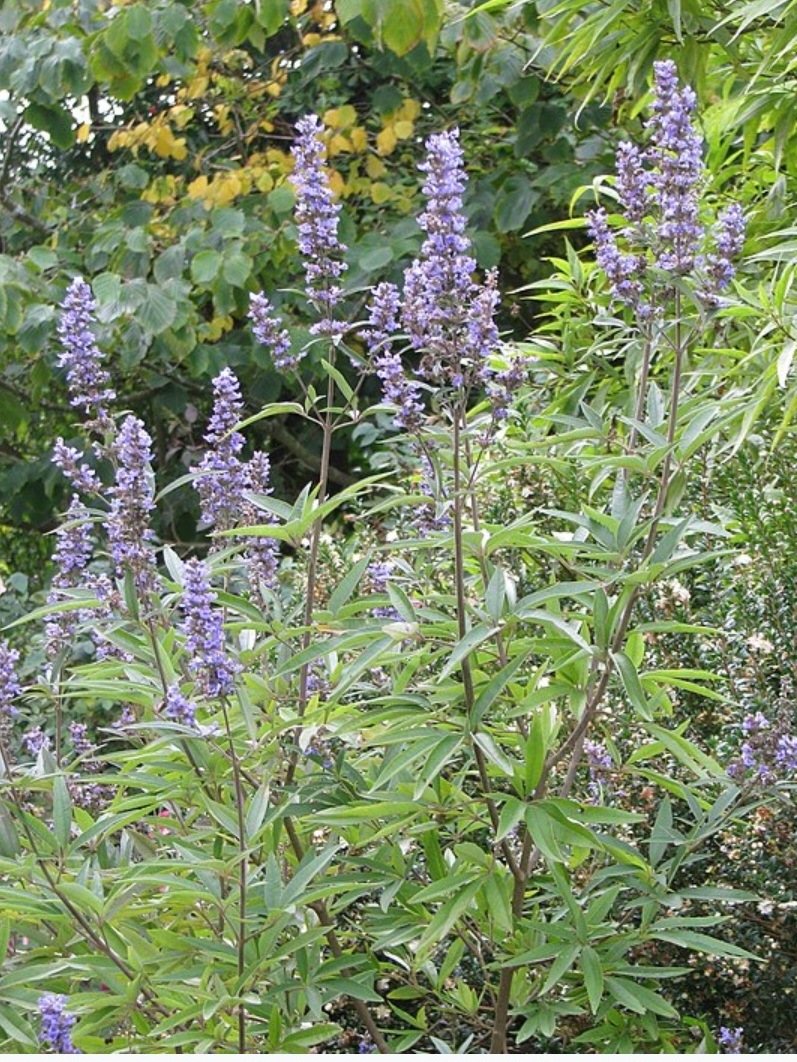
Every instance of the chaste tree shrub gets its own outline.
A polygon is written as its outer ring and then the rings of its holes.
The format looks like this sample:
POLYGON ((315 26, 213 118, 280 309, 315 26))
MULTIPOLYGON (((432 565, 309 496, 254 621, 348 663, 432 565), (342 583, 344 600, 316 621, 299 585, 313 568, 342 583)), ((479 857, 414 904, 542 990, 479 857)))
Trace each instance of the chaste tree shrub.
MULTIPOLYGON (((384 282, 369 293, 367 320, 351 320, 345 256, 316 117, 299 121, 293 182, 312 345, 323 359, 327 388, 319 394, 266 294, 252 295, 250 319, 277 368, 292 375, 297 401, 272 405, 247 418, 239 381, 228 367, 217 374, 205 455, 175 489, 196 488, 209 543, 182 558, 149 529, 158 496, 147 425, 120 410, 92 330, 93 292, 82 278, 71 282, 61 310, 59 359, 87 432, 84 452, 57 440, 54 459, 74 491, 55 544, 56 569, 47 604, 25 618, 43 626, 46 665, 23 689, 18 642, 0 649, 0 921, 5 959, 0 984, 0 1029, 13 1050, 252 1053, 301 1052, 519 1051, 562 1042, 601 1052, 717 1050, 711 1029, 668 999, 667 985, 689 967, 653 961, 663 951, 752 958, 711 932, 747 894, 701 877, 701 847, 731 822, 739 824, 797 765, 794 741, 782 720, 753 717, 737 757, 721 763, 692 740, 672 691, 716 699, 709 671, 654 664, 656 638, 698 629, 640 608, 655 587, 719 556, 726 535, 721 520, 690 512, 685 489, 696 455, 718 450, 743 401, 728 384, 711 337, 722 327, 745 221, 733 204, 711 222, 692 93, 660 62, 645 146, 620 145, 616 189, 622 228, 601 208, 588 219, 614 304, 578 326, 618 345, 631 391, 608 387, 616 365, 552 391, 559 355, 544 338, 509 350, 495 329, 496 276, 477 279, 462 208, 466 172, 456 129, 429 138, 424 173, 423 243, 400 288, 384 282), (268 455, 247 452, 246 424, 279 412, 317 427, 322 475, 292 502, 270 494, 268 455), (328 474, 335 435, 391 414, 393 469, 332 494, 328 474), (343 359, 381 380, 383 403, 364 409, 343 359), (506 511, 500 499, 520 483, 528 503, 506 511), (708 900, 710 915, 689 913, 708 900)), ((720 1043, 738 1051, 741 1030, 725 1028, 720 1043)))

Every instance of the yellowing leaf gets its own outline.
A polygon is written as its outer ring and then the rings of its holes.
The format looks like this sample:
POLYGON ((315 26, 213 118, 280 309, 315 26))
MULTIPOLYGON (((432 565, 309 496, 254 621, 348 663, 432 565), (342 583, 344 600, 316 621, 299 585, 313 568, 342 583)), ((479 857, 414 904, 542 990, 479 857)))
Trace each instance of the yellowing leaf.
POLYGON ((341 153, 351 151, 352 145, 348 137, 340 134, 337 134, 331 137, 327 145, 328 155, 333 157, 341 153))
POLYGON ((339 115, 340 127, 345 128, 352 125, 356 122, 357 116, 355 108, 350 104, 345 104, 339 110, 339 115))
POLYGON ((202 97, 207 91, 210 79, 206 76, 198 76, 193 79, 186 85, 185 94, 188 99, 196 99, 202 97))
POLYGON ((399 121, 403 120, 414 121, 420 114, 422 109, 420 104, 417 100, 409 98, 405 100, 395 112, 395 119, 399 121))
POLYGON ((177 104, 169 109, 169 120, 179 129, 183 129, 193 119, 194 115, 193 108, 185 104, 177 104))
POLYGON ((371 185, 370 191, 371 197, 374 203, 379 204, 385 203, 390 199, 392 194, 389 186, 383 182, 377 182, 371 185))
POLYGON ((366 171, 369 177, 374 180, 385 175, 387 171, 387 167, 383 161, 374 155, 369 155, 366 161, 366 171))
POLYGON ((407 139, 413 135, 414 129, 414 123, 409 120, 399 120, 394 123, 392 127, 397 138, 401 140, 407 139))
POLYGON ((290 9, 290 13, 294 18, 302 14, 307 10, 308 4, 308 0, 291 0, 290 9))
POLYGON ((387 127, 380 132, 376 138, 376 149, 379 155, 385 156, 391 154, 395 147, 397 142, 397 138, 395 132, 391 127, 387 127))
POLYGON ((217 316, 200 329, 200 336, 212 342, 218 340, 222 335, 233 327, 234 322, 232 316, 217 316))
POLYGON ((342 175, 336 170, 331 170, 329 173, 329 181, 330 187, 334 194, 341 197, 345 188, 345 181, 342 175))
POLYGON ((91 127, 90 123, 82 123, 78 128, 76 135, 77 142, 82 143, 87 141, 91 132, 91 127))
POLYGON ((351 129, 349 133, 349 137, 352 146, 352 150, 359 153, 366 150, 368 141, 367 132, 363 127, 358 126, 351 129))
POLYGON ((339 128, 341 124, 340 119, 340 111, 336 108, 330 108, 322 116, 323 123, 331 129, 339 128))
POLYGON ((202 199, 206 196, 209 182, 207 176, 201 175, 188 184, 187 193, 190 198, 197 199, 202 199))
POLYGON ((274 186, 274 181, 271 175, 267 171, 263 170, 255 176, 255 187, 261 192, 266 193, 272 190, 274 186))

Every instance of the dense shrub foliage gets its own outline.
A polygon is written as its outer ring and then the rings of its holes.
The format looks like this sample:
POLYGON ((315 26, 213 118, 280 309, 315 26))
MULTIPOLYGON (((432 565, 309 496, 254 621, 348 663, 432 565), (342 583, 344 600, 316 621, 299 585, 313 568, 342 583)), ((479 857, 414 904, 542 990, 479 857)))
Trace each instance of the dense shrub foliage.
MULTIPOLYGON (((498 275, 481 265, 468 222, 465 153, 456 127, 430 132, 419 169, 423 203, 408 265, 387 282, 358 283, 331 162, 330 119, 304 114, 293 132, 290 195, 301 274, 257 293, 242 307, 262 359, 285 380, 279 399, 256 411, 233 365, 215 365, 212 408, 185 476, 164 476, 151 426, 125 406, 96 330, 104 281, 72 278, 57 314, 58 366, 82 434, 55 440, 53 462, 71 500, 55 533, 54 572, 44 604, 8 626, 0 648, 0 1026, 5 1050, 70 1052, 337 1052, 740 1051, 764 1036, 736 999, 688 987, 695 968, 745 986, 766 957, 744 920, 763 911, 772 929, 788 918, 789 895, 751 877, 734 851, 779 822, 797 764, 791 667, 765 663, 791 629, 777 598, 791 595, 788 569, 773 572, 771 558, 791 532, 776 506, 763 532, 739 492, 754 443, 783 436, 785 425, 760 416, 771 373, 752 383, 748 363, 766 358, 774 340, 768 276, 755 291, 735 279, 747 227, 741 205, 718 197, 706 171, 693 91, 659 60, 641 140, 619 144, 616 173, 586 218, 595 251, 569 252, 532 291, 549 316, 525 342, 501 340, 498 275), (301 425, 318 453, 318 477, 291 496, 275 482, 257 429, 275 418, 301 425), (195 497, 200 541, 170 543, 155 515, 181 494, 195 497), (343 446, 369 455, 362 474, 335 481, 333 456, 343 446), (748 629, 755 607, 770 610, 748 629)), ((210 250, 195 248, 191 271, 204 270, 210 250)), ((785 487, 775 470, 769 500, 785 487)))

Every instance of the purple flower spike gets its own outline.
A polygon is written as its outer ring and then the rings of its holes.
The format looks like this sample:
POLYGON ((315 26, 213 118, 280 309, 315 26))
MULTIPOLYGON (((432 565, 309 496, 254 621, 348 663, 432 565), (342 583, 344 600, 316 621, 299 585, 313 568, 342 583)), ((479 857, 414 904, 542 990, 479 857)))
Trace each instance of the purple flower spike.
POLYGON ((87 464, 81 460, 82 456, 77 449, 66 445, 62 438, 58 437, 55 442, 53 453, 53 461, 70 482, 74 490, 86 493, 98 493, 103 489, 96 472, 87 464))
POLYGON ((264 293, 251 294, 248 316, 253 323, 253 332, 257 340, 270 350, 275 367, 281 372, 294 371, 298 366, 300 358, 292 353, 290 335, 274 313, 272 305, 264 293))
POLYGON ((149 544, 155 536, 149 525, 150 514, 154 508, 154 483, 150 465, 152 458, 152 442, 141 420, 131 415, 125 419, 113 444, 112 451, 117 467, 115 484, 111 489, 111 508, 107 523, 107 531, 113 562, 118 575, 123 576, 128 569, 132 572, 138 593, 145 594, 154 589, 157 581, 153 551, 149 544))
POLYGON ((73 1045, 71 1038, 71 1029, 75 1022, 75 1017, 66 1011, 67 997, 63 995, 48 993, 41 996, 38 1001, 41 1022, 40 1027, 39 1042, 51 1052, 58 1054, 78 1054, 83 1052, 73 1045))
POLYGON ((477 263, 470 253, 471 243, 465 233, 466 219, 463 210, 463 197, 466 179, 458 129, 430 136, 427 142, 427 159, 419 168, 427 176, 422 189, 427 200, 427 210, 419 217, 419 224, 426 234, 419 257, 405 272, 402 323, 414 348, 423 354, 421 373, 431 383, 448 383, 458 387, 462 369, 468 358, 467 327, 476 287, 472 277, 477 263))
POLYGON ((622 141, 618 146, 616 158, 617 174, 617 188, 627 221, 634 223, 642 222, 649 210, 650 200, 648 189, 649 177, 643 166, 643 154, 636 146, 622 141))
POLYGON ((583 747, 587 757, 587 763, 590 780, 588 787, 590 798, 593 803, 597 803, 600 798, 602 789, 610 782, 614 763, 606 748, 599 743, 586 738, 583 747))
POLYGON ((226 530, 234 526, 240 514, 245 477, 239 455, 244 447, 244 436, 233 429, 241 419, 243 405, 238 378, 229 368, 224 368, 213 381, 214 393, 213 412, 204 439, 210 448, 201 461, 191 472, 198 473, 197 488, 200 498, 202 520, 219 530, 226 530))
MULTIPOLYGON (((248 572, 250 584, 255 592, 261 597, 259 590, 261 585, 271 589, 277 587, 278 541, 269 537, 253 537, 244 539, 246 546, 244 557, 248 572)), ((270 478, 270 459, 264 451, 256 451, 244 469, 245 489, 254 494, 267 495, 271 493, 270 478)), ((268 522, 268 517, 249 502, 244 502, 243 519, 246 524, 254 525, 268 522)))
POLYGON ((797 737, 787 734, 783 734, 779 739, 776 751, 776 762, 782 768, 791 771, 797 770, 797 737))
POLYGON ((33 756, 37 756, 41 749, 50 749, 50 741, 47 735, 44 734, 40 726, 36 726, 23 735, 22 740, 29 753, 33 756))
POLYGON ((311 329, 313 334, 328 336, 333 339, 340 338, 346 327, 333 319, 333 313, 343 294, 339 281, 346 267, 342 257, 346 249, 337 236, 340 207, 333 194, 324 165, 325 147, 322 139, 323 125, 317 115, 307 115, 297 123, 296 128, 299 135, 293 148, 294 170, 291 178, 296 194, 295 216, 299 235, 299 248, 304 260, 309 297, 322 319, 311 329))
POLYGON ((743 1053, 742 1040, 744 1031, 742 1027, 729 1028, 722 1026, 719 1031, 718 1040, 720 1045, 723 1049, 723 1053, 732 1054, 736 1054, 743 1053))
POLYGON ((165 713, 167 717, 183 725, 190 727, 196 727, 196 708, 195 704, 180 692, 179 686, 175 683, 167 689, 165 701, 165 713))
POLYGON ((78 755, 83 755, 89 753, 93 747, 87 735, 88 728, 87 724, 74 721, 69 724, 69 731, 74 751, 78 755))
POLYGON ((676 65, 670 60, 654 62, 654 82, 655 98, 652 117, 647 124, 653 139, 647 155, 654 167, 651 177, 654 201, 660 214, 657 231, 658 245, 656 263, 660 268, 682 276, 694 268, 697 246, 704 232, 699 220, 699 192, 703 174, 702 151, 703 141, 690 120, 696 104, 695 92, 688 86, 679 89, 676 65))
POLYGON ((3 639, 0 643, 0 722, 4 718, 13 718, 19 713, 14 702, 20 694, 22 688, 17 677, 17 665, 21 656, 18 650, 11 648, 7 640, 3 639))
POLYGON ((61 306, 62 314, 58 324, 58 333, 62 347, 58 360, 58 367, 66 369, 71 405, 82 409, 91 419, 89 425, 105 431, 113 426, 107 407, 115 400, 115 393, 108 385, 111 377, 101 366, 103 356, 98 347, 90 326, 96 306, 90 287, 81 277, 76 277, 69 286, 61 306))
POLYGON ((182 629, 186 637, 186 648, 189 655, 189 669, 196 679, 199 691, 208 697, 227 696, 233 692, 237 665, 226 653, 224 645, 223 619, 220 610, 213 607, 216 601, 216 595, 210 585, 210 572, 208 566, 199 559, 193 558, 185 562, 183 606, 184 618, 182 629))
POLYGON ((385 402, 396 406, 395 422, 397 426, 411 432, 418 431, 422 423, 423 408, 417 383, 406 376, 399 353, 392 350, 390 343, 391 337, 398 329, 399 303, 400 299, 397 287, 389 283, 381 283, 374 288, 369 311, 369 326, 360 333, 376 356, 374 360, 374 368, 382 384, 383 398, 385 402))
POLYGON ((736 270, 733 260, 739 256, 743 246, 746 227, 744 215, 740 205, 733 203, 719 215, 716 233, 716 248, 714 253, 710 253, 706 259, 706 272, 708 276, 708 290, 707 294, 710 299, 729 285, 735 275, 736 270))
MULTIPOLYGON (((56 531, 56 546, 53 555, 55 569, 47 599, 47 604, 56 604, 65 599, 64 591, 88 585, 87 570, 93 556, 92 525, 88 511, 77 495, 73 494, 64 522, 56 531)), ((45 626, 47 655, 54 657, 71 643, 79 622, 86 618, 88 610, 71 610, 51 615, 45 626)))
POLYGON ((642 305, 643 287, 641 279, 645 272, 646 264, 643 256, 623 253, 619 250, 614 235, 608 226, 606 210, 600 209, 586 213, 588 230, 595 242, 596 257, 598 264, 607 276, 612 294, 618 299, 633 307, 638 308, 642 305))
POLYGON ((402 311, 402 324, 413 348, 422 354, 420 373, 429 383, 460 388, 483 384, 492 376, 488 358, 498 347, 498 334, 493 318, 498 300, 496 282, 490 276, 482 287, 472 277, 476 266, 471 243, 466 234, 467 221, 463 207, 466 178, 458 129, 431 136, 427 142, 427 159, 420 167, 425 176, 423 190, 428 206, 418 221, 426 236, 418 259, 406 270, 402 311))

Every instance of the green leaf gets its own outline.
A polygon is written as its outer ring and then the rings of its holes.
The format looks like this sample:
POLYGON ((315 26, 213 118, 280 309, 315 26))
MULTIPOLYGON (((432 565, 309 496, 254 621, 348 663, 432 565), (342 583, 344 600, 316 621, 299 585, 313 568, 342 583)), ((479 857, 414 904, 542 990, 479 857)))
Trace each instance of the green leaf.
POLYGON ((620 1003, 636 1013, 643 1014, 650 1012, 666 1017, 677 1017, 678 1013, 673 1006, 656 993, 630 979, 614 977, 606 977, 606 986, 613 997, 620 1003))
POLYGON ((475 648, 493 636, 500 628, 496 626, 489 626, 481 622, 469 631, 456 645, 449 658, 439 675, 439 682, 443 682, 460 664, 463 660, 471 654, 475 648))
POLYGON ((510 177, 503 185, 497 194, 495 209, 495 221, 497 230, 504 233, 518 230, 524 225, 539 195, 538 191, 525 176, 510 177))
POLYGON ((275 35, 281 28, 289 12, 289 0, 257 0, 256 7, 256 15, 258 24, 262 27, 268 37, 275 35))
POLYGON ((196 284, 209 285, 216 278, 223 264, 223 257, 219 252, 212 250, 203 250, 192 258, 190 270, 192 279, 196 284))
POLYGON ((630 658, 626 653, 619 651, 611 654, 616 665, 626 692, 632 705, 644 720, 653 720, 653 710, 643 689, 635 666, 630 658))
POLYGON ((581 966, 592 1014, 596 1013, 602 997, 604 988, 604 978, 602 966, 597 952, 590 946, 585 946, 581 954, 581 966))
POLYGON ((307 1053, 307 1049, 329 1040, 341 1032, 341 1026, 329 1023, 314 1023, 312 1027, 294 1032, 285 1037, 279 1045, 279 1051, 286 1053, 307 1053))
POLYGON ((479 694, 473 706, 471 713, 471 726, 478 725, 486 713, 514 675, 527 658, 531 651, 517 653, 498 674, 493 677, 487 685, 479 694))
POLYGON ((423 933, 419 941, 415 956, 416 962, 421 963, 427 958, 438 944, 443 940, 454 925, 470 906, 473 899, 481 887, 483 879, 479 878, 466 886, 460 892, 441 907, 423 933))
POLYGON ((760 957, 753 954, 745 949, 701 933, 686 929, 663 931, 659 930, 650 933, 651 937, 669 942, 679 947, 706 953, 712 955, 742 958, 755 961, 761 961, 760 957))
POLYGON ((147 283, 146 296, 136 312, 136 318, 145 331, 153 335, 159 335, 173 324, 177 315, 177 304, 163 292, 157 285, 147 283))
POLYGON ((224 257, 222 273, 224 278, 232 287, 245 288, 253 270, 253 260, 247 255, 240 251, 234 251, 224 257))
POLYGON ((581 950, 578 945, 571 945, 561 951, 552 964, 547 977, 540 991, 540 995, 544 995, 558 984, 577 959, 581 950))
POLYGON ((27 1024, 20 1016, 19 1012, 3 1003, 0 1003, 0 1025, 10 1039, 17 1043, 36 1049, 40 1046, 36 1036, 27 1024))
POLYGON ((72 815, 72 807, 70 795, 63 774, 57 774, 53 781, 53 814, 54 834, 61 848, 68 847, 71 837, 72 815))
POLYGON ((30 103, 24 113, 25 120, 33 127, 47 133, 56 147, 66 150, 73 145, 75 137, 72 115, 61 106, 56 104, 46 105, 35 103, 30 103))
POLYGON ((20 846, 17 831, 12 817, 4 802, 0 801, 0 856, 5 858, 12 859, 18 854, 20 846))
POLYGON ((482 751, 490 762, 494 765, 503 773, 509 777, 514 777, 515 762, 507 756, 488 733, 481 731, 472 735, 473 741, 482 751))

